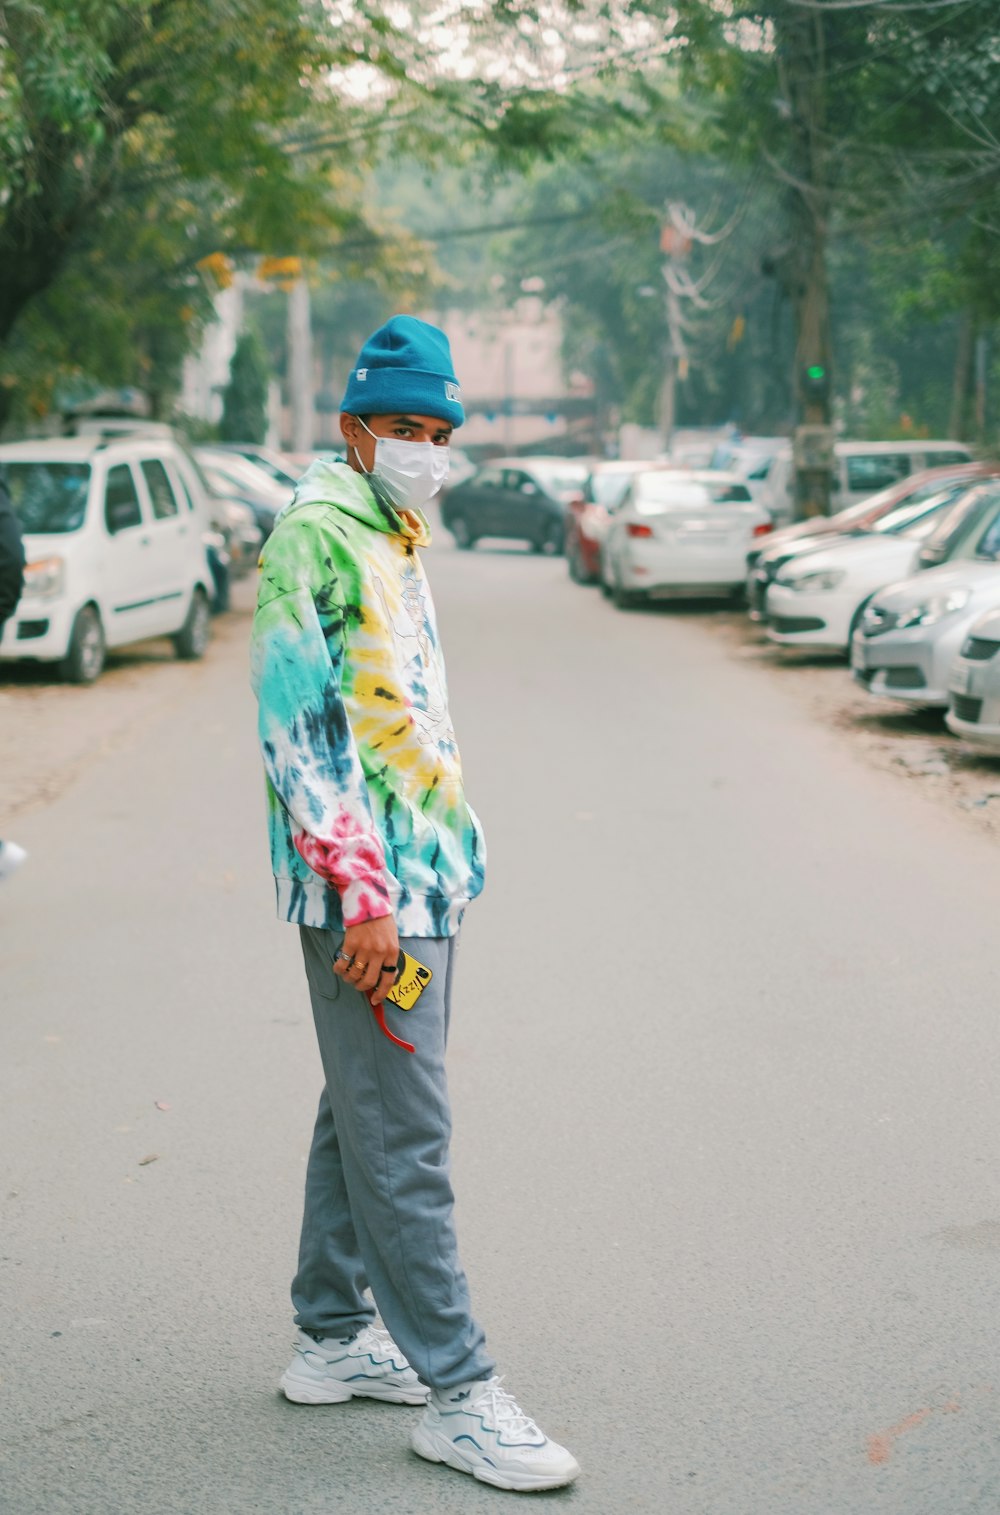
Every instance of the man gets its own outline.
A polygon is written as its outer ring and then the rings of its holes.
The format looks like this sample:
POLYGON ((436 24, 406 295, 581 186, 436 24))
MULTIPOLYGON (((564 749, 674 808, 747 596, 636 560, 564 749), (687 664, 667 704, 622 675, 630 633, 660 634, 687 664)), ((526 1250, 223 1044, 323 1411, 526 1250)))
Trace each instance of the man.
MULTIPOLYGON (((24 581, 25 557, 19 521, 14 512, 6 482, 0 473, 0 640, 3 636, 4 624, 14 611, 20 599, 24 581)), ((0 879, 7 877, 15 871, 27 857, 25 850, 16 843, 0 840, 0 879)))
POLYGON ((464 417, 447 339, 438 329, 412 317, 396 316, 367 341, 348 382, 341 418, 347 463, 316 462, 305 474, 264 549, 252 642, 252 673, 267 780, 272 858, 280 917, 298 923, 325 1078, 309 1161, 298 1271, 291 1290, 300 1334, 281 1388, 296 1403, 331 1403, 358 1395, 426 1407, 411 1439, 415 1452, 504 1489, 537 1490, 568 1484, 579 1470, 571 1454, 543 1434, 502 1387, 474 1316, 456 1247, 448 1159, 450 1120, 444 1065, 456 940, 465 908, 483 886, 484 848, 479 822, 465 799, 433 609, 418 553, 430 538, 422 509, 446 478, 449 438, 464 417), (385 999, 395 984, 401 948, 432 975, 407 1015, 385 999), (385 1327, 377 1327, 369 1286, 385 1327))

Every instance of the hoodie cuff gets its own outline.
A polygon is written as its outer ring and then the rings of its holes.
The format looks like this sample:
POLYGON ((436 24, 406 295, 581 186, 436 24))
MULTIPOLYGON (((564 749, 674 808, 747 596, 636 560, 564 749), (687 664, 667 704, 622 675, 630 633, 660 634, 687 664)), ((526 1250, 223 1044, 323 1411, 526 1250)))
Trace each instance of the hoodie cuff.
POLYGON ((368 921, 385 917, 394 913, 387 882, 384 876, 380 877, 371 877, 355 880, 339 891, 344 927, 354 926, 368 921))
POLYGON ((311 870, 335 889, 340 897, 344 924, 348 926, 383 917, 393 913, 390 879, 384 865, 384 857, 381 845, 371 833, 360 832, 349 839, 350 847, 345 846, 346 839, 341 838, 335 843, 319 839, 306 832, 301 832, 292 838, 296 850, 311 870))

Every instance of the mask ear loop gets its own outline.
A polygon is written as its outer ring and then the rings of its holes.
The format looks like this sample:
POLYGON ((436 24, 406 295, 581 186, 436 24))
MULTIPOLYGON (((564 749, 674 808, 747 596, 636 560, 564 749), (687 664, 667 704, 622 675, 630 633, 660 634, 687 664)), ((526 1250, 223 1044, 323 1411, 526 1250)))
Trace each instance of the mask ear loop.
MULTIPOLYGON (((369 479, 372 475, 373 471, 366 468, 361 457, 360 453, 355 444, 349 444, 354 452, 363 473, 369 479)), ((373 439, 378 443, 378 437, 367 425, 361 416, 354 417, 364 428, 373 439)))

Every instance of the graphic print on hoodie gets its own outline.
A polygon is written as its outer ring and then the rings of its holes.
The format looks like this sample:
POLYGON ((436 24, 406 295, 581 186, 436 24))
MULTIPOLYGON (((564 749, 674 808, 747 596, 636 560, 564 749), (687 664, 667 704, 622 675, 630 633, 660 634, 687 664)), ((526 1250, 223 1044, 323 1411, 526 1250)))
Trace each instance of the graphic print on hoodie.
POLYGON ((401 936, 447 936, 457 932, 465 907, 483 888, 485 853, 481 826, 464 797, 460 758, 448 712, 446 680, 430 594, 417 550, 430 539, 424 517, 402 517, 375 495, 367 480, 346 465, 320 461, 310 466, 264 548, 251 643, 251 682, 258 701, 258 726, 267 779, 271 851, 280 917, 309 926, 341 928, 393 912, 401 936))

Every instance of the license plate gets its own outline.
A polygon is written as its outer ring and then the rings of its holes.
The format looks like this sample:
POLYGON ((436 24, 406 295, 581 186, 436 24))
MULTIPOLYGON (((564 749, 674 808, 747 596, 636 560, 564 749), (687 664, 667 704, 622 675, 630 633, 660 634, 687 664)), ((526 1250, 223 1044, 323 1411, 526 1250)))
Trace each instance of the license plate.
POLYGON ((968 695, 972 682, 973 670, 970 666, 960 664, 953 669, 950 678, 950 691, 958 695, 968 695))
POLYGON ((729 540, 729 532, 697 524, 678 527, 677 535, 679 540, 706 545, 715 545, 729 540))

